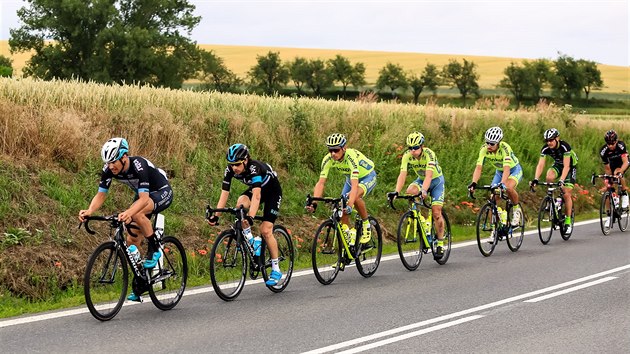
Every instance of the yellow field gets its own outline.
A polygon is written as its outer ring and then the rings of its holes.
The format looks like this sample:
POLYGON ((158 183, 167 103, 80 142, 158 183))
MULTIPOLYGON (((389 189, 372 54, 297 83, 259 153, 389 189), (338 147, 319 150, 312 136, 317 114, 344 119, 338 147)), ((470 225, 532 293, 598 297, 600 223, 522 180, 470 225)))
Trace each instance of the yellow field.
MULTIPOLYGON (((464 58, 477 64, 477 69, 480 76, 479 81, 480 88, 494 88, 503 77, 503 70, 512 62, 521 63, 522 58, 512 58, 481 56, 470 56, 438 54, 362 51, 352 50, 333 50, 266 47, 212 45, 199 45, 202 49, 214 51, 219 57, 223 58, 226 65, 240 77, 245 77, 247 72, 256 62, 256 55, 265 55, 270 51, 279 52, 283 61, 289 61, 298 56, 309 58, 331 59, 337 54, 345 55, 352 63, 361 62, 366 65, 366 80, 369 85, 373 85, 376 81, 380 69, 388 62, 399 64, 408 71, 420 74, 427 63, 435 64, 439 69, 451 59, 460 60, 464 58)), ((599 66, 605 86, 601 92, 622 93, 630 92, 630 67, 603 65, 599 66)), ((30 54, 9 55, 8 41, 0 41, 0 55, 12 57, 15 71, 19 75, 30 54)))

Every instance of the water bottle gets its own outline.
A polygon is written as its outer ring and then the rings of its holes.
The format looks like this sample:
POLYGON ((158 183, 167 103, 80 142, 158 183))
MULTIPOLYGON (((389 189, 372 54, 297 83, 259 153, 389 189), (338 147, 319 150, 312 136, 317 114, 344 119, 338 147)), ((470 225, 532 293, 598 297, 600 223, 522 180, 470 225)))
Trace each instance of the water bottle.
POLYGON ((560 211, 562 204, 562 199, 561 197, 557 197, 555 203, 556 208, 559 212, 560 211))
POLYGON ((253 237, 251 231, 251 227, 247 227, 249 228, 243 229, 242 233, 245 238, 246 238, 247 242, 252 243, 252 241, 251 241, 253 237))
POLYGON ((254 256, 258 257, 261 253, 261 246, 262 240, 260 236, 256 236, 253 240, 254 256))
POLYGON ((137 264, 139 262, 140 258, 140 253, 136 245, 130 245, 128 248, 128 252, 130 255, 134 263, 135 264, 137 264))
POLYGON ((507 211, 502 209, 501 207, 497 207, 500 220, 500 223, 504 225, 507 223, 507 211))
POLYGON ((619 204, 619 196, 617 194, 613 194, 614 205, 615 209, 619 204))
POLYGON ((155 230, 155 236, 159 238, 160 240, 164 233, 164 228, 165 220, 164 215, 158 213, 156 217, 155 230))
POLYGON ((621 198, 622 209, 623 208, 628 208, 629 202, 629 196, 626 194, 624 194, 621 198))

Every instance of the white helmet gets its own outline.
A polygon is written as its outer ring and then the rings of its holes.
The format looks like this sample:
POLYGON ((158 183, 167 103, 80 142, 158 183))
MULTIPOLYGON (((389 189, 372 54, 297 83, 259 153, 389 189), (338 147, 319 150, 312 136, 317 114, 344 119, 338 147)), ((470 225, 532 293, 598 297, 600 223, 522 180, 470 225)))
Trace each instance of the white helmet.
POLYGON ((554 128, 550 128, 544 132, 544 138, 545 140, 549 140, 554 139, 559 136, 559 132, 558 130, 554 128))
POLYGON ((499 127, 491 127, 486 131, 485 136, 485 141, 489 143, 498 144, 503 138, 503 132, 501 128, 499 127))
POLYGON ((123 155, 129 151, 129 146, 127 141, 123 138, 112 138, 107 141, 103 146, 101 150, 101 156, 104 163, 108 163, 116 161, 123 157, 123 155))

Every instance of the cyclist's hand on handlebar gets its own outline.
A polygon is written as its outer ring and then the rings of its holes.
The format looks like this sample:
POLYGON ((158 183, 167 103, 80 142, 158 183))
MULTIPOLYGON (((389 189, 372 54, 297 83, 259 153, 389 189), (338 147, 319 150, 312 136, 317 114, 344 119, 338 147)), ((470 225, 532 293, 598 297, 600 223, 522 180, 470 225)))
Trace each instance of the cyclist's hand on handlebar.
POLYGON ((308 211, 310 213, 314 213, 317 208, 317 203, 312 203, 310 204, 305 206, 306 211, 308 211))
POLYGON ((471 193, 474 192, 475 188, 476 188, 477 184, 476 182, 472 182, 468 185, 467 189, 468 187, 468 189, 471 193))
POLYGON ((128 212, 127 210, 118 214, 118 220, 123 222, 126 224, 127 224, 131 223, 132 219, 132 217, 128 212))
POLYGON ((534 179, 530 181, 529 184, 531 188, 532 186, 532 188, 536 186, 537 186, 538 182, 539 182, 538 179, 534 179))
POLYGON ((390 192, 386 194, 388 199, 393 201, 394 200, 398 197, 399 193, 397 192, 390 192))
POLYGON ((423 189, 421 191, 421 195, 422 199, 426 199, 428 194, 428 191, 423 189))
POLYGON ((558 185, 559 187, 563 187, 565 185, 565 181, 561 179, 558 181, 558 185))
POLYGON ((344 213, 348 215, 350 215, 351 214, 353 209, 352 207, 348 205, 344 210, 344 213))
POLYGON ((79 217, 80 222, 85 222, 86 218, 92 215, 92 211, 88 210, 80 210, 78 219, 79 217))
POLYGON ((214 226, 218 224, 219 218, 217 215, 213 215, 208 218, 207 219, 208 224, 212 226, 214 226))

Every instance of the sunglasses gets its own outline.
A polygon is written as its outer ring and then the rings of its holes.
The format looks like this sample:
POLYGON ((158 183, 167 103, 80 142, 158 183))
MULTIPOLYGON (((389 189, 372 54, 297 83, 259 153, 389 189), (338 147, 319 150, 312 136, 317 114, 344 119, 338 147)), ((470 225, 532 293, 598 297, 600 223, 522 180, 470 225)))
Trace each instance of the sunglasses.
POLYGON ((244 161, 237 161, 239 162, 229 163, 229 165, 235 167, 233 166, 238 166, 244 163, 244 161))
POLYGON ((486 141, 486 145, 490 147, 492 147, 496 145, 497 145, 497 143, 487 142, 486 141))
POLYGON ((607 145, 610 146, 614 145, 618 142, 616 141, 612 141, 614 142, 606 142, 607 145))
POLYGON ((408 148, 410 150, 417 150, 421 148, 421 146, 413 146, 408 148))
POLYGON ((555 141, 555 139, 550 139, 546 140, 547 144, 548 143, 555 141))
POLYGON ((333 149, 329 149, 327 150, 331 153, 337 153, 342 150, 340 149, 342 148, 331 148, 333 149))

